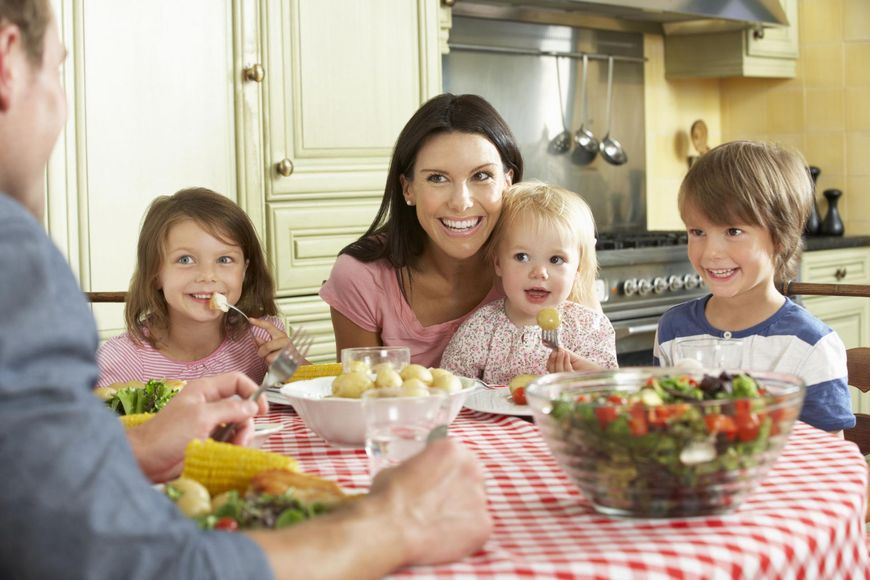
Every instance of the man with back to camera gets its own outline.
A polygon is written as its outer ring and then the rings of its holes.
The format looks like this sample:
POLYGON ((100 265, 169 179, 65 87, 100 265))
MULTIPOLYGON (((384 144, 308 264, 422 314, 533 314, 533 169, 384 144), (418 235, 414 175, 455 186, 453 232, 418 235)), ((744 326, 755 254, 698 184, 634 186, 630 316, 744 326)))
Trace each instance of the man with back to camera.
POLYGON ((466 556, 481 547, 491 532, 481 471, 473 455, 452 440, 439 440, 399 468, 383 472, 374 483, 370 495, 338 511, 283 530, 244 533, 204 532, 179 512, 169 500, 151 490, 151 483, 178 476, 187 441, 205 437, 221 422, 243 423, 235 441, 242 444, 251 436, 251 417, 267 407, 230 397, 251 393, 257 386, 241 374, 224 375, 192 382, 154 419, 128 434, 90 391, 96 379, 97 328, 70 269, 39 223, 44 211, 43 171, 67 115, 60 71, 67 56, 48 0, 0 0, 0 331, 0 464, 5 468, 0 483, 0 578, 161 578, 379 577, 403 565, 447 562, 466 556))

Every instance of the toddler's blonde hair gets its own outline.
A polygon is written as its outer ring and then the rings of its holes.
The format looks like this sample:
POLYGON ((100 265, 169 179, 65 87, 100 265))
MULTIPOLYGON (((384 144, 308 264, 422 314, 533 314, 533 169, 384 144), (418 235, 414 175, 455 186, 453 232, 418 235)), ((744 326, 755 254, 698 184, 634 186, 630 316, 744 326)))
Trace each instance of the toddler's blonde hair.
POLYGON ((680 213, 684 220, 688 208, 697 210, 716 225, 744 224, 763 227, 769 232, 774 246, 774 269, 776 278, 785 282, 795 276, 801 250, 801 238, 813 203, 813 185, 804 159, 800 154, 773 144, 749 141, 734 141, 717 146, 694 163, 684 179, 679 191, 678 202, 680 213))
POLYGON ((595 250, 595 227, 594 218, 588 205, 580 195, 563 188, 539 182, 528 181, 515 184, 508 189, 504 196, 501 212, 488 245, 487 252, 490 259, 494 259, 500 243, 508 232, 520 222, 532 218, 538 227, 544 229, 558 229, 562 235, 574 240, 580 256, 577 275, 568 299, 574 302, 591 305, 594 291, 594 282, 598 269, 597 257, 595 250))

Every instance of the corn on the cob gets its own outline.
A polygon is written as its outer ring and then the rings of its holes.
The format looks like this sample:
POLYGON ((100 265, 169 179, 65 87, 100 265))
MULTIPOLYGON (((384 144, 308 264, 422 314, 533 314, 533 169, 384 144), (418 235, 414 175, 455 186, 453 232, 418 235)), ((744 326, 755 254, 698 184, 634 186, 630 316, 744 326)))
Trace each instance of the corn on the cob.
POLYGON ((156 415, 153 413, 136 413, 138 414, 124 415, 120 416, 119 418, 125 428, 128 429, 139 425, 153 418, 156 415))
POLYGON ((182 477, 193 479, 203 484, 213 496, 229 490, 236 490, 242 493, 246 490, 253 475, 269 469, 284 469, 292 471, 298 471, 296 459, 278 454, 215 441, 208 439, 191 441, 186 448, 182 477))
POLYGON ((303 365, 299 367, 291 378, 287 382, 293 382, 301 380, 305 380, 327 376, 337 376, 342 373, 342 363, 321 363, 317 364, 303 365))

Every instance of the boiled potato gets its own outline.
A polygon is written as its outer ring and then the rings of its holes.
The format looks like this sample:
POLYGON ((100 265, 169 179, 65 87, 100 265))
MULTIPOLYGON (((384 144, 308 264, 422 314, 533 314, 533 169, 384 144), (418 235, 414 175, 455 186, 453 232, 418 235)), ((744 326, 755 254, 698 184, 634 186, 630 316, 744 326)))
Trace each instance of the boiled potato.
POLYGON ((557 330, 561 324, 559 312, 554 307, 547 307, 542 309, 538 312, 536 320, 539 327, 544 330, 557 330))
POLYGON ((408 397, 415 397, 428 396, 430 395, 426 384, 416 378, 411 378, 404 381, 401 386, 401 396, 408 397))
POLYGON ((374 382, 374 386, 377 388, 392 388, 401 386, 403 381, 399 373, 394 370, 390 364, 386 366, 382 366, 377 372, 374 382))
POLYGON ((463 386, 460 380, 448 370, 439 368, 430 369, 433 379, 430 387, 443 390, 448 393, 453 393, 462 390, 463 386))
POLYGON ((332 388, 333 396, 345 398, 360 398, 363 392, 374 387, 374 384, 367 375, 359 372, 351 372, 340 375, 333 381, 332 388))
POLYGON ((211 510, 211 502, 210 495, 206 488, 199 482, 188 478, 180 478, 173 481, 168 484, 180 495, 175 499, 175 503, 184 514, 189 517, 195 517, 209 513, 211 510))
POLYGON ((370 366, 366 361, 360 360, 351 360, 348 365, 349 371, 347 372, 356 372, 364 374, 368 374, 371 370, 370 366))
POLYGON ((427 368, 418 364, 409 364, 400 373, 402 379, 405 381, 412 379, 417 379, 426 385, 431 385, 433 378, 431 371, 427 368))

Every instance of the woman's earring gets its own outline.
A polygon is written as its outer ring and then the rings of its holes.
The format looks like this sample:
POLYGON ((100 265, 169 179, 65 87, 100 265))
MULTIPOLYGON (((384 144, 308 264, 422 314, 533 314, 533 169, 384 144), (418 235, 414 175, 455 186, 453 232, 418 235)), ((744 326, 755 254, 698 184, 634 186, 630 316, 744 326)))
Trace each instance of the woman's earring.
POLYGON ((406 204, 409 206, 413 206, 414 204, 410 199, 406 199, 406 204))

